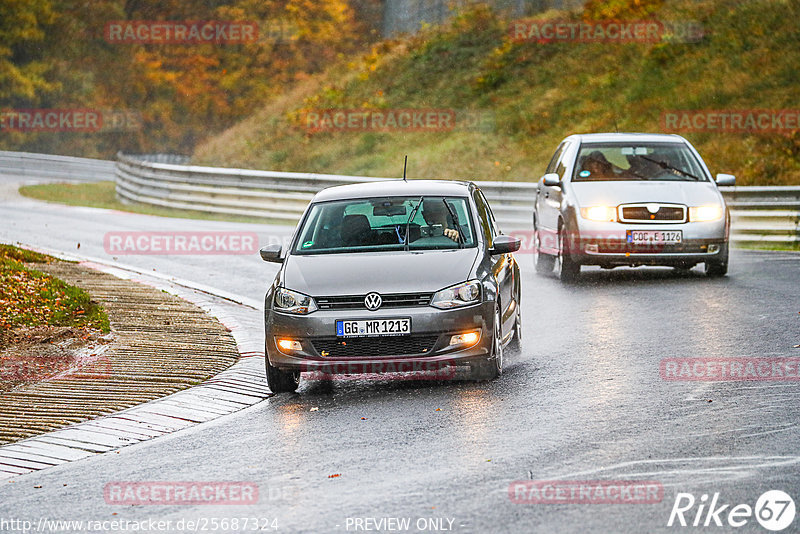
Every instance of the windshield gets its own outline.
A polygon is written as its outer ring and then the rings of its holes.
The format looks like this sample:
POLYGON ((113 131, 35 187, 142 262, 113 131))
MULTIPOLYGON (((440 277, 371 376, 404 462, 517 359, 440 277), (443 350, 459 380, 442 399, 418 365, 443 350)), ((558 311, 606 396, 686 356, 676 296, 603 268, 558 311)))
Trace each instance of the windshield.
POLYGON ((588 181, 652 180, 663 181, 707 181, 704 171, 694 156, 684 143, 592 143, 582 145, 577 160, 573 177, 573 182, 588 181))
POLYGON ((293 247, 293 254, 351 253, 356 252, 437 249, 455 249, 475 246, 472 219, 466 198, 454 197, 420 196, 416 197, 388 197, 357 199, 319 203, 312 206, 298 233, 298 238, 293 247))

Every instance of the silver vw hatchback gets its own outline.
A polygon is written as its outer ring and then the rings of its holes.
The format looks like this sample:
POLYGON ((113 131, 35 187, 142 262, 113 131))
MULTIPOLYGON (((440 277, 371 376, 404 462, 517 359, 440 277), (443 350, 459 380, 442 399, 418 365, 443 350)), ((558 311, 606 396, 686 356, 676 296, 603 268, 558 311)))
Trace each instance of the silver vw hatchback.
POLYGON ((735 176, 719 173, 714 181, 701 156, 685 138, 676 135, 621 133, 572 135, 559 145, 544 175, 540 180, 534 207, 535 262, 537 273, 550 273, 555 266, 562 282, 577 279, 582 265, 596 265, 606 268, 621 266, 665 265, 687 270, 702 262, 709 277, 727 274, 730 224, 730 214, 717 185, 734 185, 735 176))
POLYGON ((433 371, 437 376, 451 376, 448 370, 464 366, 474 379, 492 379, 502 371, 504 347, 519 343, 521 332, 519 267, 511 253, 519 249, 520 241, 500 233, 485 196, 470 182, 399 180, 331 187, 315 195, 296 229, 288 251, 272 245, 260 249, 263 260, 282 264, 265 298, 266 375, 272 392, 296 391, 302 371, 353 374, 398 373, 433 371))

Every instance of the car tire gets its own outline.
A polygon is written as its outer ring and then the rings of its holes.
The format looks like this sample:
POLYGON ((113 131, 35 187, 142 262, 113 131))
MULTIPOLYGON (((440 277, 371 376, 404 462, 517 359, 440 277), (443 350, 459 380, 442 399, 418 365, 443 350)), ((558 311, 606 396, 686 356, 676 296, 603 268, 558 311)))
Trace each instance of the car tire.
POLYGON ((720 260, 708 261, 704 264, 705 274, 709 277, 722 277, 726 275, 728 270, 728 266, 729 248, 727 242, 722 247, 722 249, 719 255, 720 260))
POLYGON ((578 279, 581 269, 581 265, 573 260, 567 246, 565 246, 568 233, 563 225, 559 232, 558 278, 565 283, 570 283, 574 282, 578 279))
POLYGON ((519 304, 519 299, 516 303, 515 321, 513 338, 506 347, 509 352, 516 354, 521 353, 522 327, 521 308, 519 304))
POLYGON ((534 226, 534 260, 535 272, 540 275, 552 273, 555 263, 556 258, 554 256, 540 252, 540 238, 538 230, 534 226))
POLYGON ((495 312, 494 325, 494 332, 492 340, 492 354, 484 360, 474 364, 471 369, 471 379, 475 381, 485 381, 494 379, 502 373, 503 357, 502 332, 501 323, 501 316, 498 308, 495 312))
POLYGON ((265 359, 266 376, 269 389, 274 393, 279 393, 294 392, 298 389, 300 381, 300 370, 290 371, 285 371, 271 365, 267 356, 265 359))

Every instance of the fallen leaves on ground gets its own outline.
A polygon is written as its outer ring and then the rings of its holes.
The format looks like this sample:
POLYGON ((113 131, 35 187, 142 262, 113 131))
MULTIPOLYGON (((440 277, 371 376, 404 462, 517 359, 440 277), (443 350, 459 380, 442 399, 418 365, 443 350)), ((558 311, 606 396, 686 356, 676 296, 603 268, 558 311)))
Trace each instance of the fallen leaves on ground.
MULTIPOLYGON (((5 247, 0 249, 0 332, 23 326, 30 327, 42 325, 92 327, 108 331, 108 320, 101 307, 96 304, 87 293, 56 278, 30 268, 18 259, 28 259, 29 251, 5 247)), ((0 339, 0 349, 4 340, 0 339)))

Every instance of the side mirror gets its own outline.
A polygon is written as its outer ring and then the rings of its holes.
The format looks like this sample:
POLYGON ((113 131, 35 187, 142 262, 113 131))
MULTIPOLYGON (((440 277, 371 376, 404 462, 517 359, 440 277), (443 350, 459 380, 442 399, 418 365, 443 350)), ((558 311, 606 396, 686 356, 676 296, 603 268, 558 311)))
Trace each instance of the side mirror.
POLYGON ((494 238, 492 247, 489 251, 491 255, 497 255, 515 252, 519 250, 521 245, 520 239, 511 236, 503 235, 499 235, 494 238))
POLYGON ((718 186, 734 186, 736 179, 734 175, 721 173, 716 175, 716 182, 718 186))
POLYGON ((561 183, 560 176, 556 173, 546 173, 542 178, 543 185, 550 187, 560 187, 561 183))
POLYGON ((272 244, 262 247, 259 251, 262 260, 269 262, 276 263, 281 263, 284 261, 281 257, 282 249, 281 245, 272 244))

